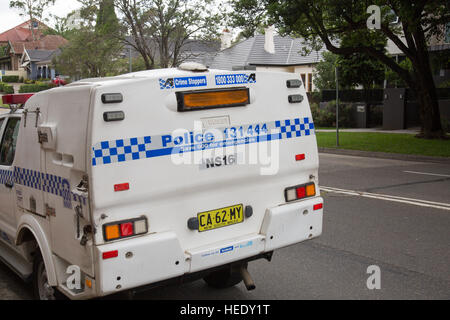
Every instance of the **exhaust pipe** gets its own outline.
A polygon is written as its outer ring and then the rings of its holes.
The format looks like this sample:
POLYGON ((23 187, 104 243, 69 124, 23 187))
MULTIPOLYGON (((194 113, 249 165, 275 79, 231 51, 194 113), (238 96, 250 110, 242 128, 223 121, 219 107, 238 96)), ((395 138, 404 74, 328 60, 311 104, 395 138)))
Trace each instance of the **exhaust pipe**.
POLYGON ((242 266, 240 269, 240 273, 244 282, 245 285, 248 291, 251 291, 255 289, 256 287, 256 286, 250 274, 247 269, 247 266, 242 266))

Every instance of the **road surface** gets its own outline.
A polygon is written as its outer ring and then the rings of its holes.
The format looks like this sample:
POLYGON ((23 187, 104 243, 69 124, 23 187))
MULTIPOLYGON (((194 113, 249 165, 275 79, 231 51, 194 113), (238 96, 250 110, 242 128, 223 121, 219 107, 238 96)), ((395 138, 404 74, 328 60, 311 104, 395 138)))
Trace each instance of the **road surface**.
MULTIPOLYGON (((230 289, 219 291, 211 289, 202 281, 176 286, 160 288, 137 294, 136 299, 225 299, 229 300, 248 299, 450 299, 450 166, 442 164, 413 162, 322 154, 321 158, 320 183, 325 201, 324 235, 320 238, 277 251, 271 263, 262 260, 251 263, 249 269, 257 285, 256 291, 248 292, 242 284, 230 289), (369 266, 378 266, 381 273, 381 290, 368 290, 367 285, 369 266)), ((0 263, 0 299, 31 299, 31 288, 20 282, 16 276, 0 263)), ((110 298, 119 299, 124 297, 118 295, 110 298)))

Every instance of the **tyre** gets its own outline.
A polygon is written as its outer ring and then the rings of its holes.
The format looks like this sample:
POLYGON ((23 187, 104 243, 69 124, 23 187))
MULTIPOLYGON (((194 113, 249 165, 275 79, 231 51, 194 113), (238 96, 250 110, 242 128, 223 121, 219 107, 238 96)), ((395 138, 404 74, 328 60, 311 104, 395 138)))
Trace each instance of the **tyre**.
POLYGON ((240 266, 235 267, 230 267, 213 272, 203 278, 206 283, 211 287, 217 289, 223 289, 230 288, 236 285, 243 281, 240 271, 240 266))
POLYGON ((33 284, 34 296, 36 300, 59 300, 63 298, 63 295, 55 288, 49 285, 48 280, 47 273, 44 262, 42 256, 39 251, 34 261, 33 280, 33 284))

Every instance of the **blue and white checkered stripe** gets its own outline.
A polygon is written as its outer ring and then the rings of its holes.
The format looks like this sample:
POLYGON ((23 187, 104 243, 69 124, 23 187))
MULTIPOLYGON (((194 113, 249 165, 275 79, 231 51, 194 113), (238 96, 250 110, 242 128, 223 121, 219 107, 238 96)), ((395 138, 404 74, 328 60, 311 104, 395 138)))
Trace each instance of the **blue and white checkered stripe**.
MULTIPOLYGON (((100 142, 94 145, 92 149, 92 166, 108 165, 114 163, 121 163, 129 161, 145 159, 170 155, 174 153, 182 153, 229 147, 238 145, 258 143, 268 141, 290 139, 310 136, 315 134, 315 127, 310 118, 297 119, 292 119, 272 122, 264 124, 267 128, 267 132, 252 136, 248 136, 240 138, 231 138, 221 141, 215 141, 168 147, 161 144, 162 136, 144 137, 100 142)), ((249 125, 243 126, 243 131, 247 131, 251 126, 253 129, 257 126, 262 128, 261 124, 257 125, 249 125)), ((232 128, 222 128, 226 131, 232 128)))
POLYGON ((315 133, 315 125, 311 122, 309 118, 304 118, 302 119, 297 119, 281 121, 276 121, 275 123, 277 128, 280 128, 281 132, 281 139, 289 139, 298 137, 314 135, 315 133))
POLYGON ((170 78, 168 79, 159 79, 159 83, 160 87, 161 90, 168 89, 174 89, 174 79, 170 78))
POLYGON ((246 75, 247 79, 246 77, 246 82, 252 84, 256 83, 256 75, 254 74, 249 74, 251 75, 246 75))
POLYGON ((48 174, 33 170, 23 168, 15 167, 13 171, 0 169, 0 184, 12 183, 48 193, 62 197, 66 202, 73 201, 86 205, 87 199, 71 192, 69 183, 66 179, 54 175, 48 174))
POLYGON ((122 139, 111 141, 101 142, 93 147, 93 154, 94 154, 92 166, 135 160, 146 158, 147 152, 150 151, 152 139, 149 135, 145 137, 126 139, 122 139))
POLYGON ((0 169, 0 184, 13 183, 14 183, 14 175, 13 171, 9 170, 6 170, 0 169))

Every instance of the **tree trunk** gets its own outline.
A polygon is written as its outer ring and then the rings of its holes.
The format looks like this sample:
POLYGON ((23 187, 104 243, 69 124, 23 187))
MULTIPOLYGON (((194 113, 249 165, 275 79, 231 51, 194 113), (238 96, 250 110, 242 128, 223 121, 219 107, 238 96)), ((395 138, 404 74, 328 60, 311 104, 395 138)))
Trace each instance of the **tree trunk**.
POLYGON ((439 138, 443 138, 444 134, 442 129, 438 99, 435 86, 433 81, 426 81, 426 77, 417 80, 416 96, 420 105, 420 114, 422 122, 422 125, 420 137, 428 139, 439 138))
POLYGON ((416 92, 417 99, 420 104, 420 112, 422 123, 421 133, 419 136, 427 139, 440 138, 444 138, 445 135, 442 129, 437 91, 434 81, 427 44, 422 32, 420 31, 413 34, 416 42, 417 50, 417 60, 413 61, 414 69, 415 86, 412 87, 416 92))

